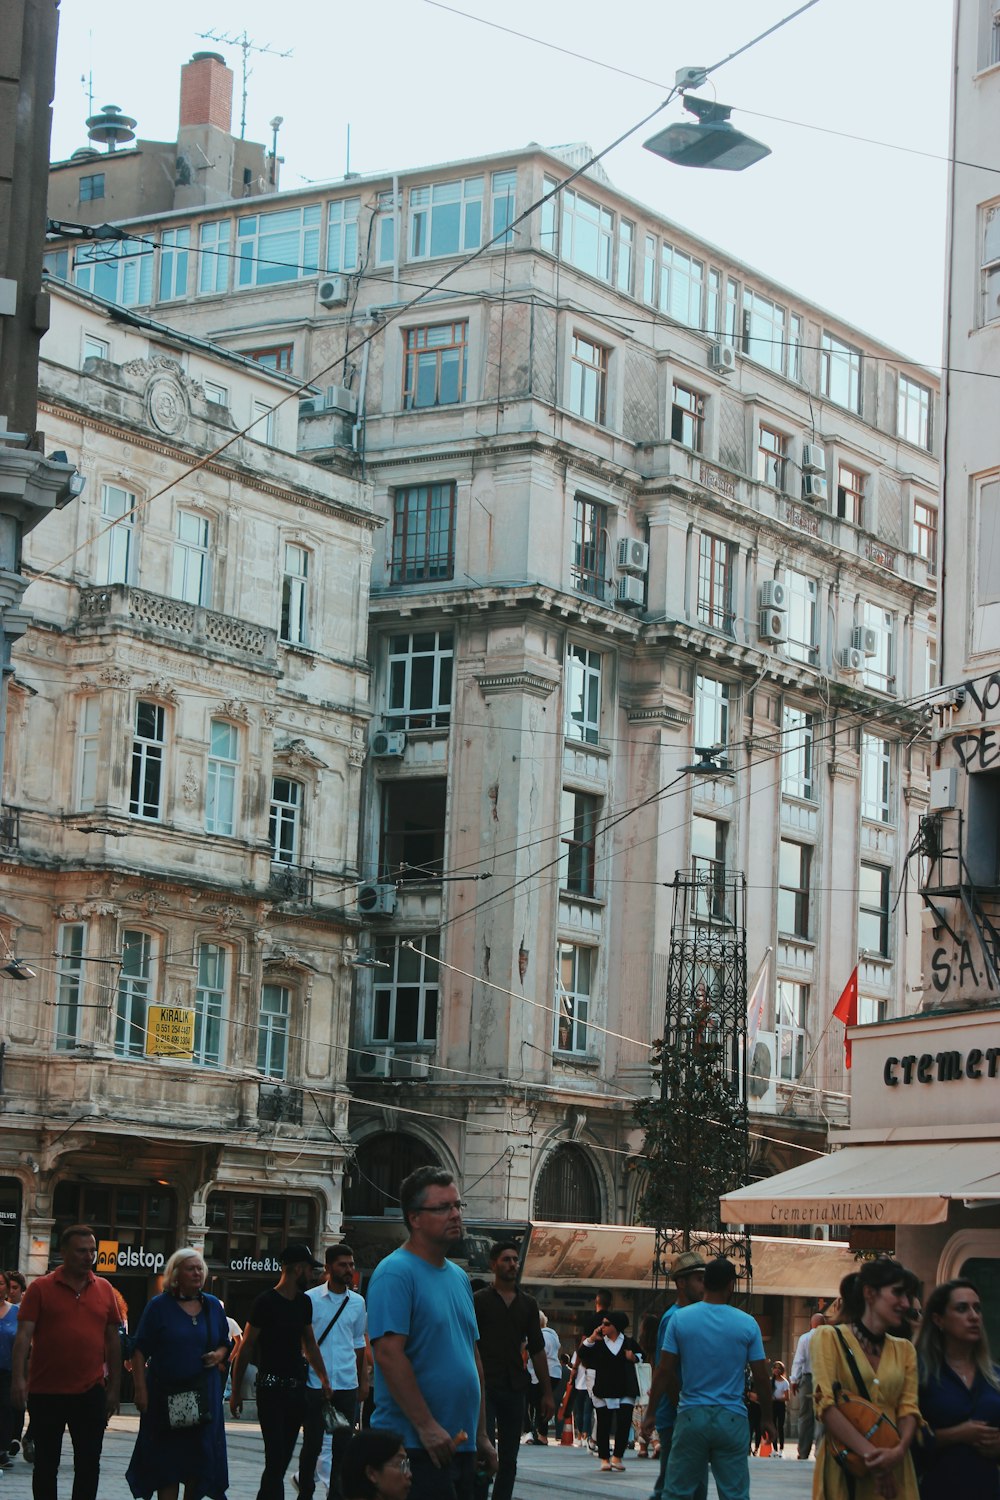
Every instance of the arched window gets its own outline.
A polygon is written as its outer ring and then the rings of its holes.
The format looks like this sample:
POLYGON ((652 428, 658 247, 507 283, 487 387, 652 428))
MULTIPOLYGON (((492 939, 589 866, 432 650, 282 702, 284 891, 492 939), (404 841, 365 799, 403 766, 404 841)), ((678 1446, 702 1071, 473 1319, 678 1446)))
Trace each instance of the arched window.
POLYGON ((601 1197, 596 1174, 585 1152, 578 1147, 569 1143, 559 1145, 548 1157, 539 1175, 535 1191, 533 1218, 543 1221, 562 1223, 597 1223, 601 1221, 601 1197))
POLYGON ((346 1216, 381 1216, 399 1211, 399 1187, 404 1178, 419 1167, 438 1163, 430 1146, 417 1138, 399 1133, 376 1135, 359 1144, 351 1171, 350 1186, 344 1190, 344 1212, 346 1216))

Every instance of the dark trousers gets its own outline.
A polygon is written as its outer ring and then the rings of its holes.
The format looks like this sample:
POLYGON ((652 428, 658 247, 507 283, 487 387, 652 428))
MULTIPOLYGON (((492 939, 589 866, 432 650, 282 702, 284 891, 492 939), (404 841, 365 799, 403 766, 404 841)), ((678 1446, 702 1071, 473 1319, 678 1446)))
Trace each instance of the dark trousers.
POLYGON ((57 1478, 64 1432, 68 1426, 73 1447, 74 1473, 72 1500, 96 1500, 100 1470, 100 1460, 107 1418, 104 1386, 98 1385, 79 1395, 35 1394, 29 1395, 28 1404, 36 1455, 32 1478, 33 1500, 57 1500, 57 1478))
POLYGON ((611 1455, 612 1432, 614 1444, 614 1457, 621 1459, 626 1451, 633 1412, 632 1405, 621 1405, 615 1410, 605 1407, 596 1407, 597 1443, 599 1457, 603 1460, 609 1459, 611 1455))
POLYGON ((498 1470, 493 1483, 493 1500, 511 1500, 517 1469, 517 1462, 525 1411, 525 1391, 488 1387, 486 1391, 486 1411, 487 1429, 496 1446, 498 1454, 498 1470))
MULTIPOLYGON (((324 1396, 321 1390, 307 1388, 305 1395, 305 1416, 298 1474, 300 1500, 311 1500, 314 1492, 316 1465, 321 1452, 325 1431, 323 1421, 324 1396)), ((331 1469, 328 1494, 331 1499, 342 1496, 340 1480, 340 1466, 344 1451, 352 1435, 357 1413, 357 1388, 333 1391, 332 1402, 351 1425, 334 1433, 332 1437, 331 1469)))
POLYGON ((773 1409, 776 1432, 776 1446, 778 1451, 783 1451, 785 1436, 786 1410, 786 1401, 776 1399, 773 1403, 773 1409))
POLYGON ((589 1440, 591 1435, 592 1422, 594 1409, 589 1392, 585 1389, 576 1388, 573 1400, 573 1410, 577 1432, 583 1438, 589 1440))
POLYGON ((476 1454, 463 1451, 454 1455, 450 1464, 442 1468, 436 1468, 430 1457, 423 1448, 406 1450, 411 1463, 412 1479, 408 1500, 474 1500, 476 1454))
POLYGON ((0 1370, 0 1455, 5 1455, 14 1441, 20 1439, 24 1414, 23 1410, 13 1407, 10 1400, 11 1370, 0 1370))
POLYGON ((299 1430, 305 1423, 306 1406, 304 1385, 295 1387, 270 1387, 262 1384, 258 1377, 257 1390, 257 1411, 263 1440, 265 1463, 256 1500, 284 1500, 284 1477, 292 1457, 299 1430))
MULTIPOLYGON (((561 1375, 559 1378, 551 1378, 552 1393, 556 1415, 553 1419, 554 1427, 554 1435, 557 1441, 561 1433, 563 1424, 558 1417, 558 1413, 564 1390, 564 1379, 561 1375)), ((549 1420, 541 1415, 540 1407, 536 1405, 536 1424, 534 1430, 539 1438, 547 1439, 549 1434, 549 1420)), ((541 1393, 539 1387, 533 1387, 537 1394, 537 1399, 540 1403, 541 1393)))

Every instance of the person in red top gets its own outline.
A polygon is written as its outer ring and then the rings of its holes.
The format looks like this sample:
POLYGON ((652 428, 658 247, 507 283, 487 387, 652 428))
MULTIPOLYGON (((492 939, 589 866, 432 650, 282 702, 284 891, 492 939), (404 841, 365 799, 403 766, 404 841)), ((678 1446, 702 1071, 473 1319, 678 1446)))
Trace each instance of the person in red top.
POLYGON ((74 1450, 73 1500, 96 1500, 104 1431, 109 1417, 118 1405, 121 1367, 118 1305, 110 1282, 93 1274, 97 1245, 91 1227, 77 1223, 64 1230, 60 1238, 63 1266, 33 1282, 21 1300, 12 1358, 11 1398, 23 1407, 26 1394, 35 1448, 33 1500, 57 1500, 57 1477, 64 1431, 68 1425, 74 1450))

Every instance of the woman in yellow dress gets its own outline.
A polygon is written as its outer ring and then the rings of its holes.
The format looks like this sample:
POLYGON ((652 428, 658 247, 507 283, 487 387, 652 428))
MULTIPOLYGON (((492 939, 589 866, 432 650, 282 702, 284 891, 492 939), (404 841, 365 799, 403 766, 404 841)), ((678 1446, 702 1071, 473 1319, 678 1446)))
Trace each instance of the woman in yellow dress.
POLYGON ((917 1365, 914 1348, 905 1338, 892 1336, 888 1331, 904 1326, 909 1304, 906 1271, 897 1261, 882 1259, 869 1262, 842 1283, 843 1322, 816 1329, 810 1341, 815 1411, 823 1429, 814 1471, 813 1500, 917 1500, 918 1490, 910 1449, 919 1421, 917 1365), (864 1398, 887 1415, 898 1431, 898 1440, 889 1448, 878 1448, 850 1423, 837 1404, 839 1394, 864 1398), (838 1460, 845 1449, 862 1457, 867 1471, 863 1477, 852 1477, 838 1460), (857 1374, 852 1371, 845 1344, 853 1357, 857 1374))

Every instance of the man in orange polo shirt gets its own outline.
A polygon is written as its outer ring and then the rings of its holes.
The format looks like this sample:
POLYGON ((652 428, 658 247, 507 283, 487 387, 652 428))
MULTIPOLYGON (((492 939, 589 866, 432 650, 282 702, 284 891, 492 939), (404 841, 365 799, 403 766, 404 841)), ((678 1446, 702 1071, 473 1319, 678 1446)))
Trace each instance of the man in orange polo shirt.
POLYGON ((57 1477, 64 1431, 68 1425, 74 1452, 73 1500, 96 1500, 103 1438, 108 1418, 118 1405, 121 1372, 120 1315, 111 1283, 94 1275, 92 1268, 96 1257, 96 1239, 89 1225, 75 1224, 64 1230, 60 1238, 63 1266, 31 1283, 20 1302, 17 1333, 12 1352, 11 1400, 15 1407, 24 1407, 26 1395, 35 1449, 33 1500, 57 1500, 57 1477))

